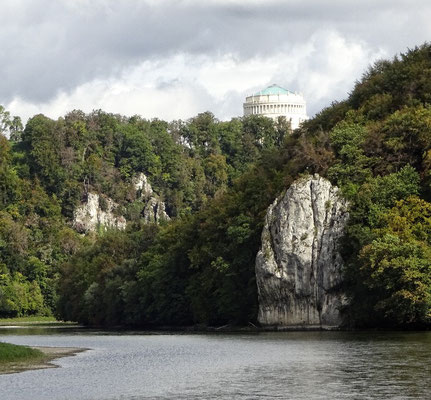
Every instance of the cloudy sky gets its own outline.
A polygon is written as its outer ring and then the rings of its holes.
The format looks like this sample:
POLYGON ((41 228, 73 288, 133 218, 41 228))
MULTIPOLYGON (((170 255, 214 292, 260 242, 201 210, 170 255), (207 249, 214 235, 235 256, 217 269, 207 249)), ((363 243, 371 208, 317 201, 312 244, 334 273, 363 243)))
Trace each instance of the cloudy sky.
POLYGON ((96 108, 127 115, 139 114, 146 118, 186 119, 209 109, 221 120, 241 115, 244 96, 274 83, 305 95, 310 116, 333 101, 345 98, 353 84, 370 64, 381 58, 388 58, 431 39, 431 0, 133 0, 0 0, 0 104, 25 120, 38 112, 56 118, 76 108, 89 112, 96 108))

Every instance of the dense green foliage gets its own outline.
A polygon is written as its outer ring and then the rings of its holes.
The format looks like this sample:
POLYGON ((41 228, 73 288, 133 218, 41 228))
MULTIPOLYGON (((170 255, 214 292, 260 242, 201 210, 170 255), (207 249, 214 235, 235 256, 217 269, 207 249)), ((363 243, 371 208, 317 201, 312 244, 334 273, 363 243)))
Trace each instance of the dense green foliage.
MULTIPOLYGON (((2 132, 10 137, 0 136, 0 318, 37 314, 50 314, 55 310, 57 303, 57 284, 61 265, 80 249, 86 254, 103 250, 103 243, 94 243, 96 236, 82 237, 70 228, 74 210, 89 191, 107 195, 119 204, 118 212, 124 215, 133 226, 141 226, 144 202, 138 201, 132 183, 132 178, 142 171, 149 179, 153 188, 165 202, 171 217, 181 216, 185 218, 205 206, 209 199, 219 196, 268 149, 274 148, 289 132, 287 124, 281 120, 275 127, 267 118, 254 116, 241 120, 237 119, 227 122, 218 122, 211 113, 204 113, 186 122, 167 123, 159 120, 147 121, 137 117, 128 118, 96 111, 88 115, 77 110, 55 121, 39 114, 29 120, 24 129, 5 110, 0 109, 2 132)), ((132 241, 123 256, 139 256, 137 244, 132 241)), ((93 261, 101 269, 113 263, 105 258, 99 262, 93 261)), ((120 251, 115 260, 122 260, 120 251)), ((71 314, 75 320, 79 314, 71 314)))
POLYGON ((350 220, 341 247, 345 261, 345 290, 351 302, 345 309, 346 323, 357 326, 426 326, 431 321, 431 47, 425 44, 389 61, 379 61, 366 72, 345 101, 332 104, 291 134, 285 121, 274 124, 268 119, 254 116, 220 123, 209 112, 185 122, 142 121, 139 117, 126 118, 97 111, 88 115, 75 111, 55 122, 41 115, 31 118, 22 133, 9 142, 0 136, 0 272, 0 315, 15 315, 53 310, 62 318, 100 325, 214 325, 255 323, 257 304, 254 264, 266 209, 287 186, 301 175, 319 173, 338 185, 350 203, 350 220), (75 207, 88 190, 106 194, 119 203, 129 222, 127 231, 107 231, 102 235, 79 237, 67 225, 75 207), (157 192, 166 202, 172 221, 158 226, 143 224, 130 180, 139 172, 144 172, 157 192))
POLYGON ((78 247, 83 240, 73 231, 68 227, 62 214, 59 202, 54 194, 47 193, 40 184, 38 179, 31 180, 20 176, 18 169, 13 159, 17 153, 13 152, 4 136, 0 136, 0 295, 0 317, 10 317, 37 314, 50 314, 55 306, 56 300, 55 283, 57 279, 60 266, 78 247))
POLYGON ((87 115, 75 110, 56 122, 40 114, 29 120, 22 135, 22 141, 16 146, 19 170, 22 176, 38 180, 46 192, 61 200, 61 207, 64 215, 69 216, 85 191, 94 190, 107 195, 123 206, 130 206, 134 199, 130 189, 131 178, 141 172, 146 174, 155 190, 165 200, 169 214, 173 216, 184 215, 197 210, 219 191, 223 191, 233 180, 244 172, 256 160, 263 149, 274 147, 276 138, 280 139, 288 133, 288 128, 277 129, 264 118, 253 116, 243 121, 235 119, 229 122, 218 122, 211 113, 203 113, 185 123, 177 122, 169 124, 160 120, 147 121, 138 117, 126 118, 97 111, 87 115))
POLYGON ((392 209, 381 215, 382 227, 374 230, 376 238, 369 244, 365 245, 360 253, 361 272, 364 278, 364 282, 373 294, 369 298, 376 298, 374 309, 382 313, 387 320, 400 324, 407 324, 417 322, 428 323, 431 317, 431 204, 414 196, 396 203, 392 209))

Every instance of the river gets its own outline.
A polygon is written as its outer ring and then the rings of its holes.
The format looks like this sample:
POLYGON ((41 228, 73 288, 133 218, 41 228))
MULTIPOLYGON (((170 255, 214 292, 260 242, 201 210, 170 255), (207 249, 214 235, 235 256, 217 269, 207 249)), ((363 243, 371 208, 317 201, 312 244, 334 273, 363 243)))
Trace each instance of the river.
POLYGON ((66 346, 88 348, 88 351, 54 361, 60 368, 29 371, 17 374, 0 375, 0 400, 92 399, 117 400, 162 399, 361 399, 428 399, 431 395, 431 332, 360 332, 295 332, 247 334, 170 334, 134 332, 108 332, 80 329, 57 329, 53 328, 13 329, 0 329, 0 341, 36 346, 66 346))

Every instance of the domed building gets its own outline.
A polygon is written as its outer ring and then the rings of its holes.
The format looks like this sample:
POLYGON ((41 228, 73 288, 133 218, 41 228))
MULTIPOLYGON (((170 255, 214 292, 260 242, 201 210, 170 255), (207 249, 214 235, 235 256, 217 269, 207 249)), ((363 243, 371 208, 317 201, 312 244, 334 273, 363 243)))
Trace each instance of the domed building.
POLYGON ((253 115, 260 115, 271 118, 275 121, 281 116, 284 116, 291 124, 292 129, 296 129, 304 120, 308 119, 306 112, 306 103, 301 93, 293 92, 274 84, 250 96, 246 97, 246 101, 243 105, 244 111, 244 116, 253 115))

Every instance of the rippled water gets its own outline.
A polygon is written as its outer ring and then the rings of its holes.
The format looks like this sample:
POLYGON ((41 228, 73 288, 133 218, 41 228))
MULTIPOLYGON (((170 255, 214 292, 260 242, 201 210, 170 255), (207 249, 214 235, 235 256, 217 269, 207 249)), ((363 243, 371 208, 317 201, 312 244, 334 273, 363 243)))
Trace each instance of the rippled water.
POLYGON ((31 331, 3 329, 0 333, 0 340, 18 344, 49 346, 67 346, 91 348, 87 352, 54 361, 62 368, 33 371, 9 375, 0 375, 0 400, 78 399, 327 399, 429 399, 431 384, 431 333, 387 333, 298 332, 247 334, 139 334, 46 330, 31 331))

